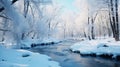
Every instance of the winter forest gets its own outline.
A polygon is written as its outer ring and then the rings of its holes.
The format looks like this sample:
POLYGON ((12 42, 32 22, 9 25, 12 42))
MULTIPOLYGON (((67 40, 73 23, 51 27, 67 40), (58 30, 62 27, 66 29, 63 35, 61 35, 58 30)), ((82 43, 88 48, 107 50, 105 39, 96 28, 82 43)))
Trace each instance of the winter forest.
POLYGON ((0 0, 0 67, 120 67, 120 1, 118 0, 0 0))

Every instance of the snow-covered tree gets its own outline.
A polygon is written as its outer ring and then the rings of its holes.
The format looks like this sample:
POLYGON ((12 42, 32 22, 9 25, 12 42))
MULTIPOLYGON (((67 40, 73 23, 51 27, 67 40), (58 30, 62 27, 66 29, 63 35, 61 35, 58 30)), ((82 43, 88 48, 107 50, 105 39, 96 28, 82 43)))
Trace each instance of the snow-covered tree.
POLYGON ((49 36, 50 38, 50 34, 54 34, 51 32, 55 32, 55 29, 58 29, 56 28, 59 23, 55 21, 59 21, 58 18, 59 18, 58 13, 59 15, 58 11, 59 13, 59 8, 52 4, 52 0, 22 0, 24 1, 20 0, 0 0, 0 6, 1 4, 0 11, 0 17, 3 17, 1 18, 0 19, 1 19, 1 23, 3 23, 3 27, 1 26, 2 28, 0 29, 3 33, 4 37, 2 37, 2 41, 7 41, 11 39, 12 43, 16 43, 18 47, 21 46, 22 40, 29 39, 41 39, 45 38, 49 36), (11 35, 10 36, 9 39, 7 35, 11 35), (7 34, 5 34, 6 32, 7 34), (4 38, 5 37, 7 38, 4 38))

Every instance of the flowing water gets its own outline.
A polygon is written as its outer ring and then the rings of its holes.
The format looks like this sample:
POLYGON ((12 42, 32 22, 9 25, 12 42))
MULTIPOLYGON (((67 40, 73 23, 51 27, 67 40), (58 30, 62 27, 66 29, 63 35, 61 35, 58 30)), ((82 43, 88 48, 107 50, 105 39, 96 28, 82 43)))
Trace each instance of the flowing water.
POLYGON ((78 41, 67 41, 54 45, 50 45, 45 47, 39 48, 34 48, 30 49, 31 51, 36 52, 43 54, 45 54, 53 58, 51 59, 58 62, 59 62, 61 67, 120 67, 120 61, 117 61, 106 59, 94 57, 84 57, 80 56, 80 54, 70 52, 68 48, 76 42, 78 41))

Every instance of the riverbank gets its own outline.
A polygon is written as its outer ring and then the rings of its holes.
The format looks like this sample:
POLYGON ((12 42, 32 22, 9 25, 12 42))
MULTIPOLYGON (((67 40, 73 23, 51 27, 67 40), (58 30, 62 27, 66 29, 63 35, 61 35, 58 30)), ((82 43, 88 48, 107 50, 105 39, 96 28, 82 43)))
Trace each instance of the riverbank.
POLYGON ((18 49, 11 49, 5 48, 5 47, 0 45, 0 67, 60 67, 58 62, 52 61, 52 58, 46 55, 41 54, 37 53, 34 53, 26 50, 18 49))
POLYGON ((105 58, 115 59, 116 60, 120 60, 120 50, 119 52, 120 48, 120 41, 117 42, 112 38, 108 39, 104 39, 98 40, 87 40, 80 42, 76 43, 70 47, 70 49, 72 52, 79 53, 83 56, 93 56, 97 57, 97 56, 105 58))

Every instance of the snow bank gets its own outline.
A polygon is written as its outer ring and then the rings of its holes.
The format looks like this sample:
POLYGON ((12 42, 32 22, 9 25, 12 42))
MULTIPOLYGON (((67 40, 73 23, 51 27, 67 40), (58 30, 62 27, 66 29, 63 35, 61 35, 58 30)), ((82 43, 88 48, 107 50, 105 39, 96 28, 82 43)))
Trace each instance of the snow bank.
POLYGON ((120 41, 117 42, 112 38, 108 39, 98 40, 92 40, 90 41, 88 40, 77 43, 76 43, 69 48, 74 52, 79 52, 81 54, 94 54, 98 56, 101 55, 112 55, 112 58, 116 58, 116 56, 120 56, 120 50, 119 52, 120 48, 120 41))
POLYGON ((0 67, 61 67, 58 65, 60 64, 56 62, 51 60, 51 58, 45 55, 40 54, 31 52, 26 50, 22 50, 8 49, 4 48, 6 47, 0 46, 0 67))
MULTIPOLYGON (((31 47, 32 44, 42 44, 45 43, 43 44, 55 43, 59 43, 61 40, 56 39, 52 38, 49 39, 47 38, 43 39, 42 40, 40 39, 27 39, 22 41, 22 43, 24 46, 22 47, 31 47)), ((41 45, 37 45, 39 46, 41 45)))

